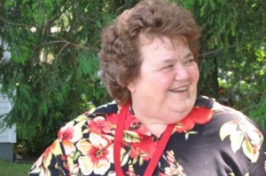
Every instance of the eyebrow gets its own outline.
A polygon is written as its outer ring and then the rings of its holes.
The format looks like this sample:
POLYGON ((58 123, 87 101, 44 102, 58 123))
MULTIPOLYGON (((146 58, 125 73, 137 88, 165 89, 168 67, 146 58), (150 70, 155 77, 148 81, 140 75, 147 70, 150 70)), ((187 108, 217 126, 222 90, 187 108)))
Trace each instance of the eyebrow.
MULTIPOLYGON (((160 64, 163 64, 172 63, 176 61, 176 58, 170 58, 166 59, 160 62, 160 64)), ((186 59, 191 57, 192 56, 194 55, 190 52, 191 53, 187 53, 185 56, 186 59)))

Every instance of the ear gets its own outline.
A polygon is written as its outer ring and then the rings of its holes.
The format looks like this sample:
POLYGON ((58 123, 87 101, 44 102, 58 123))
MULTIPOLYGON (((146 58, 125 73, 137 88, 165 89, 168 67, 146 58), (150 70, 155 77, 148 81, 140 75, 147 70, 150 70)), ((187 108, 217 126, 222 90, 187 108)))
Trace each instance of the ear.
POLYGON ((127 87, 131 94, 133 94, 135 92, 136 88, 136 82, 135 81, 131 81, 127 86, 127 87))

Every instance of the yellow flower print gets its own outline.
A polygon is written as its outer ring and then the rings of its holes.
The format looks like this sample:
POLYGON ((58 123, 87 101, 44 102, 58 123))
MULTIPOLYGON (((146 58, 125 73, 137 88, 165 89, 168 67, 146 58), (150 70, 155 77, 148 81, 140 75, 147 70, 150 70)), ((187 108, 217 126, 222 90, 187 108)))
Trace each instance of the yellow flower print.
POLYGON ((252 124, 245 118, 238 114, 239 115, 234 118, 236 119, 228 122, 227 122, 221 127, 220 132, 220 137, 223 142, 225 138, 229 136, 230 141, 231 143, 231 147, 234 153, 240 149, 242 146, 242 149, 244 153, 253 163, 256 162, 259 156, 260 149, 264 139, 262 133, 252 124))

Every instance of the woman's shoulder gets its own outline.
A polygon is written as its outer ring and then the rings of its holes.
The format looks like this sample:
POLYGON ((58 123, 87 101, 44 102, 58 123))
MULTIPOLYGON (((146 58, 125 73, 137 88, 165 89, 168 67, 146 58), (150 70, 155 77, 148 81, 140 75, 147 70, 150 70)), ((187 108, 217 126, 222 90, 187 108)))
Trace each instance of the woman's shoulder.
POLYGON ((224 121, 232 120, 236 120, 241 121, 239 120, 247 121, 252 124, 254 124, 254 122, 248 117, 240 111, 237 110, 231 107, 223 105, 218 102, 213 98, 210 98, 206 96, 199 96, 196 101, 195 107, 200 107, 202 106, 206 108, 207 109, 211 109, 213 113, 213 119, 224 121))
POLYGON ((114 101, 108 103, 98 106, 99 107, 94 107, 90 109, 89 110, 84 112, 72 120, 68 122, 67 123, 67 124, 72 123, 90 120, 99 116, 104 117, 105 119, 106 114, 117 114, 119 109, 119 108, 116 102, 114 101))
POLYGON ((222 126, 226 124, 228 125, 229 124, 233 126, 231 126, 234 130, 236 125, 238 128, 237 127, 238 130, 251 129, 255 130, 255 129, 259 128, 255 122, 251 119, 240 111, 237 110, 231 107, 223 105, 216 101, 215 100, 215 99, 204 96, 199 96, 201 97, 198 97, 196 102, 196 106, 200 107, 201 106, 205 107, 207 109, 212 109, 210 110, 214 113, 213 114, 211 122, 214 122, 218 124, 216 125, 220 125, 222 126))
POLYGON ((82 115, 84 115, 88 117, 88 118, 92 118, 98 115, 113 114, 119 113, 118 112, 119 108, 116 102, 114 101, 108 103, 107 104, 101 105, 95 108, 90 109, 90 110, 83 113, 82 115))
MULTIPOLYGON (((84 175, 89 175, 88 172, 92 172, 92 168, 86 168, 87 162, 92 161, 87 158, 88 149, 91 152, 97 152, 98 150, 92 151, 96 148, 105 147, 105 145, 111 143, 109 142, 112 138, 113 140, 112 131, 110 127, 110 123, 106 123, 106 117, 108 118, 106 114, 116 117, 116 116, 112 114, 116 114, 118 110, 118 106, 115 102, 111 102, 93 109, 84 113, 80 115, 76 118, 68 122, 59 129, 57 139, 47 149, 41 156, 33 166, 30 172, 30 175, 39 174, 44 170, 53 175, 67 175, 70 173, 80 172, 78 170, 80 167, 83 173, 88 173, 84 175), (88 170, 83 171, 84 168, 88 170), (89 135, 92 133, 94 135, 89 135)), ((98 165, 94 163, 88 163, 96 165, 98 165)))
POLYGON ((87 133, 89 127, 93 128, 94 130, 94 126, 98 126, 101 125, 96 123, 101 123, 106 120, 106 115, 109 114, 117 114, 118 110, 119 110, 118 106, 115 101, 108 103, 95 108, 90 109, 90 110, 83 113, 74 119, 68 122, 60 128, 58 134, 58 139, 63 141, 66 136, 70 136, 74 138, 74 140, 69 140, 72 142, 76 142, 81 139, 83 135, 87 133))
POLYGON ((200 97, 197 101, 199 106, 204 106, 210 108, 213 112, 213 116, 211 120, 207 125, 206 131, 208 129, 213 132, 210 134, 217 134, 222 142, 229 142, 232 150, 235 154, 238 150, 242 150, 244 155, 252 162, 250 163, 255 163, 258 159, 261 152, 260 151, 264 141, 264 137, 263 133, 259 129, 256 123, 255 123, 248 117, 241 112, 230 107, 222 105, 214 100, 207 97, 200 97))

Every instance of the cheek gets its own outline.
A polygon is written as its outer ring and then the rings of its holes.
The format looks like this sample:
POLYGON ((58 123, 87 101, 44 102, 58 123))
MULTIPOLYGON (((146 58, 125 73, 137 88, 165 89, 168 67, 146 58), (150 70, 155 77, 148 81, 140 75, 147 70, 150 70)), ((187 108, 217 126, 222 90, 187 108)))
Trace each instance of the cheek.
POLYGON ((169 74, 161 74, 157 75, 155 80, 154 80, 157 86, 160 87, 162 88, 160 89, 168 89, 172 84, 174 80, 174 75, 167 73, 169 74))
POLYGON ((198 82, 200 74, 199 73, 198 67, 196 64, 195 67, 192 68, 190 74, 191 72, 191 75, 192 79, 196 82, 198 82))

